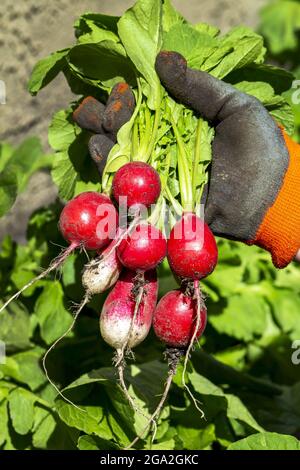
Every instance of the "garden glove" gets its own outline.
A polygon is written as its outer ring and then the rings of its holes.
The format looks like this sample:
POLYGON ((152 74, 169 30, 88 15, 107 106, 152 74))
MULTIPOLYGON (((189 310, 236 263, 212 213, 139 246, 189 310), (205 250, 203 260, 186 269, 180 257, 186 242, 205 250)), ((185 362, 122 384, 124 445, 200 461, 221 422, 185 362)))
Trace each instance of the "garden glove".
POLYGON ((91 96, 85 98, 73 113, 73 119, 81 128, 89 131, 95 134, 90 138, 88 146, 90 154, 97 167, 98 171, 101 176, 105 167, 108 155, 110 151, 116 142, 116 136, 119 129, 130 119, 135 107, 135 99, 131 89, 126 83, 120 82, 114 86, 105 105, 91 96))
POLYGON ((255 98, 239 91, 232 86, 204 72, 188 68, 185 59, 179 53, 163 51, 156 58, 156 70, 162 83, 172 96, 201 115, 215 127, 215 136, 212 147, 213 151, 210 179, 205 206, 205 218, 215 235, 257 245, 271 252, 274 265, 279 268, 285 267, 295 256, 300 246, 300 146, 292 141, 276 123, 261 103, 255 98))

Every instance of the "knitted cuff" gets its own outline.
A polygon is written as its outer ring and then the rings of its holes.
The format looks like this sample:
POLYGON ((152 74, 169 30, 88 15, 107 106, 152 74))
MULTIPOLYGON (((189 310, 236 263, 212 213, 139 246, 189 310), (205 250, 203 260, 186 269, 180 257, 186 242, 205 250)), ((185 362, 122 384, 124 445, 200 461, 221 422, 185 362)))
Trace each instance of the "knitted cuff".
POLYGON ((278 268, 284 268, 292 261, 300 247, 300 145, 294 142, 285 132, 281 127, 281 130, 290 155, 290 162, 279 193, 274 203, 268 210, 256 234, 255 239, 250 241, 249 244, 255 244, 265 249, 271 253, 274 265, 278 268))

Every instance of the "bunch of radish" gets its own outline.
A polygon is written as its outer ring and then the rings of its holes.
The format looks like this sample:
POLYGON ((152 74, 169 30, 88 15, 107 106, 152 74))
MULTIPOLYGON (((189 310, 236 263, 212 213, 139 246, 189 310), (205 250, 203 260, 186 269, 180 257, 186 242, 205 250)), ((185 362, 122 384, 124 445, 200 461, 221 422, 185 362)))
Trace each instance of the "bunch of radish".
POLYGON ((155 220, 148 217, 147 210, 160 199, 162 188, 160 176, 150 164, 134 161, 123 165, 114 175, 109 195, 90 192, 80 194, 66 204, 61 213, 59 223, 60 232, 69 245, 50 265, 46 270, 33 279, 3 305, 0 312, 27 288, 61 266, 71 252, 77 249, 95 252, 96 256, 85 266, 82 276, 82 283, 85 290, 85 294, 75 313, 73 322, 63 336, 56 340, 44 356, 43 363, 47 377, 60 395, 69 402, 76 406, 64 396, 48 376, 46 365, 46 359, 49 353, 72 329, 79 314, 92 297, 111 289, 104 303, 100 318, 100 329, 103 340, 116 350, 114 361, 122 388, 130 404, 136 411, 141 412, 128 392, 124 379, 124 370, 126 359, 133 349, 145 339, 152 325, 156 335, 166 346, 165 354, 169 367, 168 379, 161 399, 139 439, 152 423, 156 422, 165 401, 180 359, 184 356, 184 369, 181 381, 199 410, 197 403, 185 381, 186 366, 192 348, 205 329, 207 312, 201 292, 199 282, 213 271, 216 265, 218 256, 216 243, 213 235, 206 223, 193 212, 184 210, 180 220, 175 223, 167 240, 163 233, 155 225, 155 220), (167 293, 157 304, 158 284, 156 269, 166 256, 173 273, 180 284, 180 288, 167 293), (121 224, 119 210, 125 200, 127 211, 126 223, 121 224))

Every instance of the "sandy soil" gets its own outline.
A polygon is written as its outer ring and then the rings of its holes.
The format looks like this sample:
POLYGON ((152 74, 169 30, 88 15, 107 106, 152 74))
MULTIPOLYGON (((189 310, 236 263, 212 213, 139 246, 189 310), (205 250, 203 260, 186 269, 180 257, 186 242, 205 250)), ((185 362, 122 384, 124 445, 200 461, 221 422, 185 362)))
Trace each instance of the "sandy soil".
MULTIPOLYGON (((63 78, 59 76, 56 80, 36 97, 31 97, 26 88, 28 77, 36 61, 53 51, 65 47, 73 41, 72 25, 79 14, 88 11, 99 11, 110 14, 120 14, 134 2, 130 0, 83 0, 79 1, 61 0, 15 0, 1 0, 0 7, 0 79, 5 81, 7 92, 6 105, 0 105, 0 139, 16 144, 22 141, 26 136, 35 135, 40 137, 47 151, 47 128, 52 115, 56 111, 66 106, 71 97, 63 78)), ((214 24, 224 31, 237 24, 255 25, 257 21, 257 12, 267 0, 241 0, 237 2, 226 0, 174 0, 174 5, 192 22, 204 21, 214 24)), ((30 186, 26 194, 22 195, 13 212, 5 220, 1 220, 0 236, 9 231, 19 240, 24 240, 24 227, 28 216, 32 209, 46 204, 55 198, 56 191, 46 173, 39 173, 32 178, 30 186)))

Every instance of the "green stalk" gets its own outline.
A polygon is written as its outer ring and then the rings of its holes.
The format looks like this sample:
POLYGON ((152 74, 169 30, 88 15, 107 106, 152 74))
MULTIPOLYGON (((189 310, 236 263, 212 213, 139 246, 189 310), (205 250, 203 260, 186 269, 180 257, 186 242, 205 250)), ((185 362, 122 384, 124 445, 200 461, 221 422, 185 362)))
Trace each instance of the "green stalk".
POLYGON ((188 162, 183 142, 180 135, 175 122, 171 114, 170 113, 170 118, 174 132, 177 141, 178 153, 178 169, 179 183, 181 199, 182 206, 184 211, 191 211, 193 208, 193 198, 192 181, 188 165, 188 162))
POLYGON ((163 199, 163 197, 161 194, 157 202, 156 203, 155 208, 151 214, 147 219, 149 223, 155 226, 156 226, 159 220, 161 215, 161 211, 163 199))
POLYGON ((183 208, 180 204, 173 196, 168 186, 166 185, 164 189, 166 195, 168 199, 172 205, 177 215, 182 216, 183 208))
POLYGON ((137 155, 139 147, 140 142, 138 124, 136 120, 135 121, 133 126, 132 141, 132 149, 131 160, 134 160, 135 155, 137 155))
POLYGON ((154 148, 157 135, 157 133, 160 121, 160 106, 155 112, 153 130, 152 128, 152 133, 148 148, 145 157, 146 161, 148 161, 151 157, 152 159, 152 153, 154 148))
POLYGON ((161 109, 162 95, 161 88, 160 86, 159 93, 159 103, 157 108, 155 111, 153 128, 151 130, 151 134, 148 146, 146 151, 145 156, 143 161, 148 162, 148 160, 152 157, 152 153, 154 148, 157 136, 157 134, 160 122, 161 113, 161 109))

